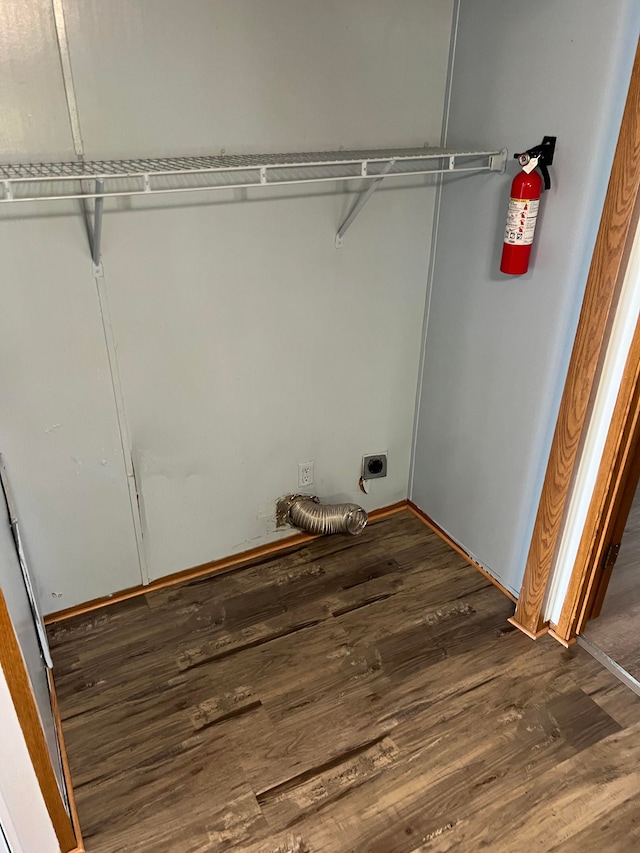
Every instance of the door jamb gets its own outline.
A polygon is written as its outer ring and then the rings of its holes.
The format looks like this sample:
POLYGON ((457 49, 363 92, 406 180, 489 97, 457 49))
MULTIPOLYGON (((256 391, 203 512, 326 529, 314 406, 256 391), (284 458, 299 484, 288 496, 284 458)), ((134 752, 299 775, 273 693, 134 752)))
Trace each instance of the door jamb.
MULTIPOLYGON (((560 536, 569 494, 597 385, 597 376, 603 360, 620 288, 623 280, 640 211, 640 42, 636 54, 602 215, 586 285, 582 307, 548 462, 521 589, 512 623, 532 637, 537 637, 548 630, 543 618, 544 600, 560 536)), ((581 591, 587 579, 583 576, 579 584, 581 591)), ((586 526, 582 538, 589 534, 586 526)))
MULTIPOLYGON (((635 437, 629 455, 629 461, 624 467, 625 471, 617 497, 616 505, 611 512, 612 522, 610 533, 605 534, 602 552, 605 556, 596 565, 600 564, 601 569, 594 579, 590 602, 586 607, 585 620, 597 618, 600 614, 606 592, 617 557, 640 478, 640 434, 638 430, 640 419, 636 419, 635 437)), ((576 627, 576 633, 581 633, 582 623, 576 627)), ((633 410, 638 412, 638 402, 637 398, 633 410)))
POLYGON ((601 604, 610 578, 612 566, 605 565, 608 547, 621 537, 640 472, 638 468, 640 441, 640 319, 636 327, 626 363, 621 384, 599 467, 595 485, 563 607, 554 634, 560 641, 570 642, 579 634, 601 604))
POLYGON ((61 853, 65 853, 77 849, 78 845, 71 819, 66 810, 50 758, 34 695, 3 593, 0 588, 0 666, 4 673, 32 763, 52 825, 60 846, 61 853))

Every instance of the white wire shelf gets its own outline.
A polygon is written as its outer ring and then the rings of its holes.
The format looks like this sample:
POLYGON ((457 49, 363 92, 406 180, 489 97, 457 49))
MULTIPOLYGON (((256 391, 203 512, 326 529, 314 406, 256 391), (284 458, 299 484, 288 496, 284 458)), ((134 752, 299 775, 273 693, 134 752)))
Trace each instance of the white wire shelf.
POLYGON ((85 199, 165 193, 308 183, 457 172, 500 171, 504 168, 504 153, 500 151, 462 151, 432 148, 387 149, 257 155, 227 155, 146 159, 110 160, 22 164, 0 164, 0 203, 71 199, 85 199))
POLYGON ((208 156, 40 163, 0 164, 0 204, 77 199, 83 202, 95 275, 101 275, 101 238, 104 199, 116 197, 161 194, 355 180, 369 181, 368 187, 361 193, 336 233, 335 246, 341 247, 345 233, 382 180, 387 178, 417 175, 439 175, 465 172, 504 171, 507 157, 506 149, 491 151, 467 151, 436 148, 400 148, 260 155, 221 155, 208 156), (94 199, 92 218, 87 204, 94 199))

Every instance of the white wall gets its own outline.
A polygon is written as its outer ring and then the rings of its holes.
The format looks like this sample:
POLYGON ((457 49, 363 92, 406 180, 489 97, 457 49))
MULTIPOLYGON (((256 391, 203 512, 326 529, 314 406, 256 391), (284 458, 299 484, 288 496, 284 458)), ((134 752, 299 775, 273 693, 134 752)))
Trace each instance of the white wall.
POLYGON ((0 729, 2 733, 2 759, 0 763, 0 823, 13 853, 59 853, 60 848, 33 768, 4 674, 0 667, 0 729))
POLYGON ((5 205, 0 222, 0 249, 4 270, 0 319, 0 359, 5 367, 0 376, 0 446, 7 462, 28 559, 38 582, 44 613, 141 583, 109 370, 94 280, 90 274, 87 246, 79 214, 47 218, 48 208, 40 207, 41 219, 25 209, 19 211, 25 218, 9 222, 5 205))
MULTIPOLYGON (((324 497, 358 500, 369 509, 406 498, 413 414, 435 189, 422 179, 409 179, 406 187, 379 191, 336 251, 332 237, 355 196, 335 186, 303 191, 278 189, 245 194, 201 194, 196 202, 175 199, 108 203, 103 236, 105 288, 112 314, 132 453, 138 470, 146 554, 152 578, 274 539, 273 500, 297 487, 297 462, 316 460, 316 491, 324 497), (356 487, 363 452, 389 451, 389 474, 366 498, 356 487)), ((439 144, 453 0, 315 2, 294 0, 96 2, 64 1, 81 132, 86 158, 335 148, 439 144)), ((98 303, 81 221, 71 204, 62 204, 50 219, 26 217, 0 228, 6 290, 0 332, 3 359, 15 367, 1 378, 0 444, 10 463, 24 533, 47 612, 141 582, 98 303)), ((31 100, 23 106, 62 156, 71 157, 69 127, 51 31, 23 26, 13 37, 29 62, 14 72, 11 95, 18 116, 1 156, 38 157, 47 140, 27 134, 19 94, 23 85, 31 100), (45 64, 48 90, 40 90, 41 63, 45 64)), ((19 18, 23 2, 4 0, 1 5, 19 18)))
MULTIPOLYGON (((0 255, 2 259, 2 306, 0 312, 0 401, 0 448, 6 460, 28 558, 36 576, 45 612, 140 582, 122 455, 98 304, 90 268, 83 224, 75 202, 59 206, 0 207, 0 255)), ((9 120, 1 122, 0 158, 5 161, 74 158, 51 5, 35 0, 1 0, 0 7, 0 97, 9 120)))
POLYGON ((328 500, 354 500, 372 508, 406 498, 413 412, 427 261, 425 226, 431 225, 432 192, 397 190, 377 199, 351 230, 342 249, 333 248, 333 227, 339 220, 345 201, 335 194, 233 204, 116 214, 107 218, 104 268, 115 327, 134 458, 141 490, 146 551, 151 578, 263 543, 273 530, 274 498, 297 489, 297 462, 315 460, 315 491, 328 500), (389 475, 366 497, 357 486, 363 452, 389 452, 389 475))
POLYGON ((444 83, 453 0, 400 0, 392 5, 384 0, 193 0, 178 4, 170 0, 64 0, 72 66, 87 157, 156 156, 217 153, 223 147, 229 153, 303 150, 439 143, 444 83))
POLYGON ((0 96, 2 104, 3 119, 0 125, 0 149, 2 160, 8 162, 25 160, 34 162, 47 157, 55 160, 74 159, 74 151, 66 113, 65 99, 51 4, 37 0, 4 0, 0 5, 0 96))
POLYGON ((30 605, 13 541, 4 496, 0 489, 0 589, 4 596, 7 607, 26 666, 46 738, 50 756, 61 790, 63 790, 62 768, 59 755, 56 728, 51 708, 47 676, 33 619, 30 605))
POLYGON ((448 144, 507 146, 512 153, 539 142, 546 133, 559 136, 552 191, 544 197, 529 274, 513 279, 498 273, 506 204, 515 163, 503 179, 490 175, 445 182, 419 404, 412 498, 514 593, 519 591, 576 324, 610 169, 640 24, 640 6, 631 0, 541 0, 535 4, 505 0, 462 0, 452 92, 448 144))

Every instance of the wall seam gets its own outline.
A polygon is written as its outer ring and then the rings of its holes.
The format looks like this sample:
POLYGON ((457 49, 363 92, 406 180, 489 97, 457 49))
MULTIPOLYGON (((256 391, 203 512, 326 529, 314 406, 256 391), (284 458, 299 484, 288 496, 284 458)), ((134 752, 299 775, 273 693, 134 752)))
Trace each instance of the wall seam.
POLYGON ((150 581, 148 571, 143 537, 142 522, 139 505, 140 498, 135 473, 124 399, 117 358, 117 346, 111 318, 104 276, 95 276, 95 282, 108 362, 122 452, 123 457, 136 544, 142 585, 148 585, 150 581))
MULTIPOLYGON (((136 479, 122 387, 117 357, 117 348, 111 320, 105 283, 100 263, 100 273, 94 275, 101 321, 106 350, 119 435, 124 464, 141 581, 144 586, 150 584, 143 538, 142 522, 139 505, 138 487, 136 479)), ((52 0, 52 8, 69 120, 74 148, 77 158, 82 161, 84 154, 84 146, 72 68, 64 10, 64 0, 52 0)), ((83 207, 90 244, 91 240, 90 212, 85 200, 83 207)))
MULTIPOLYGON (((416 453, 426 355, 426 350, 433 286, 437 248, 442 190, 444 176, 440 174, 437 178, 429 262, 426 286, 426 294, 416 395, 408 486, 408 499, 413 500, 414 496, 413 492, 416 460, 416 453)), ((452 25, 442 123, 440 145, 446 147, 450 114, 454 67, 459 23, 461 0, 455 0, 452 15, 452 25)))
POLYGON ((84 149, 82 136, 70 55, 63 4, 63 0, 52 0, 52 8, 61 67, 69 120, 74 148, 77 157, 81 160, 84 154, 84 149))

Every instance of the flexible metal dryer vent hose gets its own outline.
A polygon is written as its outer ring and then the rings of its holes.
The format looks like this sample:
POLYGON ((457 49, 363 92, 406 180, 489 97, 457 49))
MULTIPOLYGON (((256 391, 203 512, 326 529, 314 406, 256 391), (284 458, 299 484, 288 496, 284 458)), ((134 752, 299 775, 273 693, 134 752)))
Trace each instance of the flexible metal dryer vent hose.
POLYGON ((295 526, 313 534, 349 533, 353 535, 360 534, 366 526, 368 517, 366 511, 356 504, 348 503, 329 505, 322 505, 317 497, 299 495, 295 495, 290 498, 290 504, 288 513, 291 523, 295 526))

